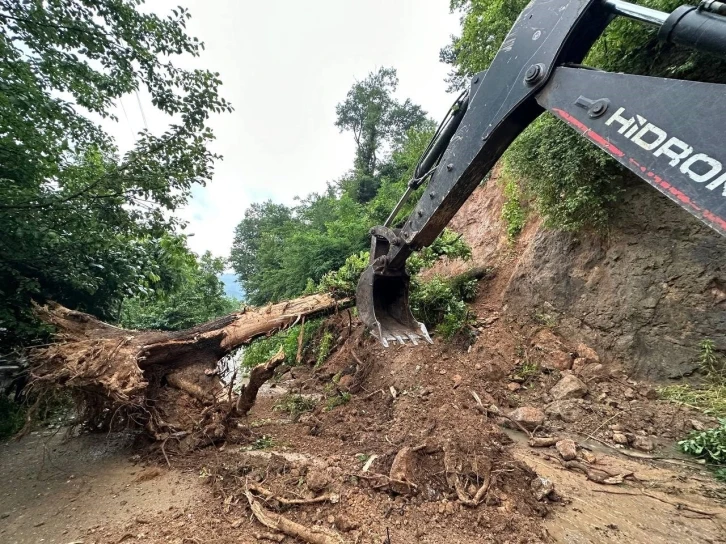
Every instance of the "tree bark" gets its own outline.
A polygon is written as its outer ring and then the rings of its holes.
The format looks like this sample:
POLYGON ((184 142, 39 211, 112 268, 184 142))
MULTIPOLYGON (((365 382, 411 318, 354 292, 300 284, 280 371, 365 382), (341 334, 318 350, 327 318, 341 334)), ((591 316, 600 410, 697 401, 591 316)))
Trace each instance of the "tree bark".
POLYGON ((285 355, 281 347, 277 354, 265 363, 254 367, 251 371, 248 384, 242 386, 236 404, 236 410, 239 415, 246 416, 255 403, 258 391, 263 384, 273 376, 276 368, 284 361, 285 355))

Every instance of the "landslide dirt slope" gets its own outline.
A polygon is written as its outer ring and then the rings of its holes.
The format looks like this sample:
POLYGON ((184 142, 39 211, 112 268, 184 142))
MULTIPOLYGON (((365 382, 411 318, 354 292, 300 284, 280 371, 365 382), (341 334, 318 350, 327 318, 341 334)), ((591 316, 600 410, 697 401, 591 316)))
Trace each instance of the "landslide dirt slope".
POLYGON ((508 246, 500 218, 503 196, 495 175, 487 185, 478 188, 450 224, 473 246, 475 264, 496 266, 506 277, 497 287, 511 316, 550 315, 562 336, 575 343, 584 342, 601 351, 607 360, 621 363, 632 374, 653 379, 678 378, 694 371, 700 341, 711 338, 722 351, 726 349, 726 240, 641 181, 628 187, 606 234, 572 234, 545 229, 533 216, 514 247, 508 246))
MULTIPOLYGON (((185 457, 170 455, 169 463, 157 452, 160 485, 148 489, 163 492, 155 505, 134 499, 136 471, 123 464, 128 474, 107 491, 113 501, 125 496, 111 517, 87 502, 76 511, 75 525, 59 536, 61 525, 41 516, 40 506, 63 496, 7 495, 3 506, 9 513, 3 535, 11 542, 35 542, 41 527, 51 528, 55 542, 130 542, 171 543, 295 541, 267 530, 253 519, 244 491, 253 489, 262 507, 307 527, 334 531, 336 542, 368 544, 578 542, 726 542, 726 492, 702 466, 678 455, 672 444, 689 431, 715 422, 697 412, 657 400, 647 376, 657 376, 654 353, 666 348, 639 349, 658 339, 673 348, 673 369, 685 369, 691 341, 712 325, 719 330, 717 311, 721 302, 710 278, 721 277, 713 247, 704 254, 708 235, 692 224, 672 244, 687 249, 670 251, 668 263, 676 263, 688 253, 702 256, 685 276, 699 278, 695 285, 671 277, 666 294, 659 295, 651 320, 637 321, 644 295, 659 285, 646 278, 645 263, 624 250, 634 244, 642 254, 645 235, 625 230, 606 241, 551 234, 532 221, 514 247, 507 243, 499 217, 502 196, 494 181, 477 191, 453 224, 473 245, 476 264, 493 267, 495 276, 480 283, 479 295, 472 307, 478 318, 474 341, 383 349, 347 311, 329 320, 337 341, 332 356, 318 369, 309 361, 288 371, 264 391, 247 418, 253 434, 248 444, 220 444, 185 457), (578 313, 587 304, 600 315, 629 316, 604 327, 588 326, 578 313), (315 409, 292 416, 278 407, 292 393, 310 400, 315 409), (625 289, 631 280, 617 275, 640 265, 643 289, 625 289), (530 437, 572 440, 557 447, 530 448, 530 437), (174 482, 181 496, 177 505, 163 491, 166 481, 174 482), (682 308, 676 303, 687 295, 697 301, 682 308), (567 288, 553 287, 559 277, 567 288), (618 343, 619 334, 632 339, 618 343), (24 509, 35 513, 21 518, 24 509)), ((83 468, 103 481, 104 465, 90 459, 83 468)), ((472 264, 453 262, 430 273, 455 273, 472 264)), ((12 463, 0 463, 2 481, 20 469, 12 463)), ((659 278, 664 266, 650 271, 659 278)))

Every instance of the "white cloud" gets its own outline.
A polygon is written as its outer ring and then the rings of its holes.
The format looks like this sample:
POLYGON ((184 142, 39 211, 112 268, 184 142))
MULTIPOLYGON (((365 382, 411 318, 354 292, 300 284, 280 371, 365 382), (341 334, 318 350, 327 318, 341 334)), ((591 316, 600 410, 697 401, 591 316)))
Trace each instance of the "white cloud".
MULTIPOLYGON (((458 29, 458 16, 449 14, 447 0, 334 0, 255 2, 244 0, 152 0, 146 7, 162 15, 181 2, 192 14, 187 30, 205 42, 206 49, 200 58, 184 60, 185 66, 201 66, 221 74, 223 96, 233 103, 234 113, 216 116, 210 121, 217 138, 212 149, 225 157, 216 166, 214 179, 207 187, 194 189, 192 202, 179 214, 189 222, 190 246, 198 253, 208 250, 223 257, 229 254, 234 228, 252 202, 268 198, 290 204, 294 196, 324 189, 326 182, 338 178, 351 166, 354 149, 350 135, 340 134, 334 125, 336 104, 342 100, 352 83, 383 65, 398 68, 400 98, 411 98, 437 120, 444 115, 454 97, 446 93, 444 79, 448 68, 438 62, 438 51, 458 29)), ((105 124, 119 142, 121 149, 129 149, 133 134, 144 127, 137 96, 124 97, 116 125, 105 124)), ((149 130, 160 133, 167 123, 142 92, 139 97, 149 130)))

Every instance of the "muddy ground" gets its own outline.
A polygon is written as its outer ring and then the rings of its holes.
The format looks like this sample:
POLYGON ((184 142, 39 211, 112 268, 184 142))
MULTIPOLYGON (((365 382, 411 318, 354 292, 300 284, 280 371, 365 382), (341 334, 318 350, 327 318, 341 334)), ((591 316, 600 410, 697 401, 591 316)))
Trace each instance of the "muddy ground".
POLYGON ((653 398, 651 387, 601 363, 579 361, 576 369, 558 368, 565 353, 573 363, 579 359, 550 329, 531 324, 531 331, 491 312, 473 344, 381 348, 355 323, 348 329, 346 316, 338 316, 344 341, 323 368, 295 367, 263 391, 247 422, 254 432, 251 442, 204 449, 186 457, 169 457, 134 447, 134 435, 87 435, 71 438, 46 428, 18 442, 0 445, 0 541, 9 543, 226 542, 268 542, 269 531, 253 519, 243 491, 255 484, 275 495, 263 501, 265 507, 307 527, 329 528, 349 543, 383 543, 389 534, 391 543, 554 542, 726 542, 726 491, 703 467, 676 453, 673 441, 687 429, 713 422, 703 415, 653 398), (565 467, 556 447, 530 448, 529 436, 571 438, 577 446, 575 463, 611 482, 598 484, 575 467, 565 467), (552 387, 567 375, 578 376, 588 392, 563 401, 553 399, 552 387), (313 400, 315 411, 291 415, 274 407, 291 392, 313 400), (543 411, 544 421, 524 431, 504 416, 521 407, 543 411), (472 498, 487 478, 490 483, 480 506, 465 506, 451 478, 458 478, 466 498, 472 498), (390 481, 395 457, 406 448, 410 451, 400 479, 405 485, 390 481), (554 484, 554 491, 544 498, 536 492, 542 477, 554 484), (277 499, 307 500, 323 496, 331 500, 288 506, 277 499), (329 399, 352 390, 349 402, 331 408, 329 399), (536 363, 541 370, 521 378, 523 362, 536 363), (626 436, 626 445, 614 441, 616 433, 626 436))
POLYGON ((715 425, 715 420, 689 408, 659 400, 653 383, 634 378, 638 362, 611 351, 571 341, 561 308, 540 304, 524 307, 511 294, 523 280, 520 259, 539 228, 530 222, 517 245, 509 245, 498 221, 502 198, 488 189, 478 190, 452 224, 474 247, 474 263, 444 263, 428 273, 454 274, 472 265, 492 267, 492 275, 481 282, 472 311, 478 321, 471 336, 446 343, 435 337, 435 345, 381 348, 347 311, 330 319, 338 343, 329 359, 318 369, 311 363, 283 370, 264 390, 243 424, 253 432, 243 443, 222 443, 182 456, 135 443, 134 435, 86 435, 68 439, 55 430, 42 429, 20 441, 0 444, 0 542, 77 544, 134 542, 165 543, 296 542, 261 525, 253 516, 245 491, 271 516, 280 515, 334 541, 354 544, 588 542, 699 543, 726 542, 726 489, 704 466, 680 454, 674 444, 693 430, 715 425), (291 414, 276 407, 291 395, 300 395, 309 411, 291 414), (544 439, 560 443, 542 447, 529 446, 544 439))

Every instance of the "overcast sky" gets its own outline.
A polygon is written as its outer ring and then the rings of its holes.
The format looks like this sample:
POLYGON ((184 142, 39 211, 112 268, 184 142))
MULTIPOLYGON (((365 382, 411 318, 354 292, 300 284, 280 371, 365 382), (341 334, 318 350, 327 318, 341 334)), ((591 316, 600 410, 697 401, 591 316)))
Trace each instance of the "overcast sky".
MULTIPOLYGON (((343 100, 354 81, 383 66, 396 67, 399 79, 398 98, 410 98, 420 105, 437 121, 444 115, 454 97, 446 93, 444 79, 449 68, 438 61, 439 49, 450 41, 449 35, 458 33, 458 16, 449 14, 449 0, 279 0, 275 1, 227 0, 148 0, 146 7, 162 15, 178 4, 189 8, 192 16, 187 31, 206 43, 202 58, 183 61, 180 65, 204 67, 221 74, 223 96, 231 102, 236 111, 210 119, 217 139, 212 150, 225 156, 216 166, 214 180, 206 188, 196 187, 190 204, 179 214, 189 222, 190 246, 197 254, 209 250, 218 256, 228 256, 235 228, 250 203, 268 199, 290 204, 295 196, 323 190, 327 182, 339 178, 352 164, 354 148, 351 134, 340 134, 335 126, 335 105, 343 100)), ((124 152, 132 145, 134 134, 147 125, 155 134, 163 131, 167 123, 142 94, 125 97, 119 105, 119 123, 108 127, 124 152)))

